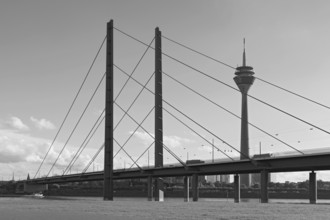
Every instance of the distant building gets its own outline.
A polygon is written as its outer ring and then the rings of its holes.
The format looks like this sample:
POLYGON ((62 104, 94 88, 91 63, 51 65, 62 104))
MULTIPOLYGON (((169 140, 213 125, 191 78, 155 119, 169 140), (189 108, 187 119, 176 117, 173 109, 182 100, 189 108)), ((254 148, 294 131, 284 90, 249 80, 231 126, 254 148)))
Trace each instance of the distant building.
POLYGON ((179 176, 175 177, 168 177, 164 178, 166 182, 173 184, 183 184, 184 180, 183 181, 184 177, 182 176, 179 176))
POLYGON ((270 178, 269 182, 275 182, 273 183, 277 182, 276 173, 272 173, 270 176, 270 178))
POLYGON ((252 186, 256 184, 260 184, 260 173, 254 173, 252 174, 251 175, 251 184, 252 186))
MULTIPOLYGON (((259 184, 260 186, 260 173, 255 173, 251 174, 251 184, 252 186, 256 184, 259 184)), ((270 172, 268 175, 268 182, 270 182, 274 181, 272 178, 272 176, 270 172)))
POLYGON ((230 183, 230 175, 220 175, 220 182, 222 183, 226 183, 226 184, 230 183))
POLYGON ((209 175, 211 176, 206 176, 206 181, 212 183, 214 183, 218 181, 218 176, 220 175, 209 175))
POLYGON ((212 175, 210 176, 206 176, 206 181, 212 183, 218 182, 225 183, 229 183, 230 181, 230 175, 212 175))

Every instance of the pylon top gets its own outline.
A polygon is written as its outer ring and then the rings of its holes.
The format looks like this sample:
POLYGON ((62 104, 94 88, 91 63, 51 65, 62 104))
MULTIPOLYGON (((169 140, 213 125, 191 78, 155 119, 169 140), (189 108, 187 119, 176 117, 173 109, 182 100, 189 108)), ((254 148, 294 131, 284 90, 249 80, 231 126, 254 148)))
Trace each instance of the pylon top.
POLYGON ((236 70, 235 74, 238 76, 252 76, 254 74, 253 69, 253 67, 249 66, 246 65, 246 60, 245 43, 245 37, 243 40, 243 61, 242 66, 236 68, 236 70))

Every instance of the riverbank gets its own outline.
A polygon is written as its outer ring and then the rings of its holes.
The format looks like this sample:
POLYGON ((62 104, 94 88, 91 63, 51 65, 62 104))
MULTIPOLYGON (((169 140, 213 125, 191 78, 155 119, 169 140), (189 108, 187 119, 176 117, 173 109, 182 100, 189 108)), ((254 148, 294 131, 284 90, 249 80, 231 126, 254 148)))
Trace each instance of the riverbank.
MULTIPOLYGON (((86 196, 103 197, 103 188, 86 188, 80 189, 63 188, 59 189, 53 189, 45 191, 45 195, 54 196, 86 196)), ((289 191, 277 192, 269 190, 269 198, 278 199, 309 199, 309 195, 308 191, 289 191)), ((201 188, 199 191, 199 198, 234 198, 234 193, 233 189, 229 190, 218 190, 201 188)), ((147 190, 136 189, 118 190, 114 190, 114 197, 147 197, 147 190)), ((260 189, 249 190, 251 189, 241 189, 240 194, 242 198, 260 198, 260 189)), ((164 195, 170 198, 183 198, 183 190, 165 190, 164 195)), ((318 199, 330 199, 330 191, 318 190, 318 199)), ((192 192, 190 189, 190 196, 192 196, 192 192)))
POLYGON ((22 197, 25 195, 21 194, 0 194, 0 199, 2 197, 6 198, 9 197, 7 198, 16 197, 22 197))
POLYGON ((286 204, 270 204, 250 203, 216 202, 207 201, 193 202, 188 203, 180 201, 174 200, 162 202, 151 202, 139 200, 120 200, 119 198, 114 201, 104 201, 100 198, 83 198, 85 197, 74 198, 60 197, 52 199, 35 199, 23 198, 0 198, 0 207, 1 219, 7 220, 12 219, 38 220, 39 219, 57 220, 60 218, 69 220, 94 219, 102 220, 109 219, 114 220, 121 219, 130 220, 135 219, 139 220, 146 219, 221 219, 265 219, 269 220, 276 219, 327 219, 330 209, 330 205, 286 204))

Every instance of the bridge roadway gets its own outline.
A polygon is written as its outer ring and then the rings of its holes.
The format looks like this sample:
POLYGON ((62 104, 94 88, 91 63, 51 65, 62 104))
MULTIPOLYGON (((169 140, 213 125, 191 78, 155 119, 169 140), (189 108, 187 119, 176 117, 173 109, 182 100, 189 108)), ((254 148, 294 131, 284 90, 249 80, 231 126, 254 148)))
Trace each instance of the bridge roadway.
MULTIPOLYGON (((246 173, 259 173, 264 170, 271 172, 284 172, 307 171, 330 170, 330 152, 326 153, 310 154, 304 155, 282 156, 241 160, 209 163, 210 162, 204 163, 192 164, 184 166, 178 164, 165 166, 162 168, 148 168, 142 167, 142 170, 138 168, 113 170, 113 179, 122 179, 156 177, 190 176, 194 174, 201 175, 239 174, 246 173)), ((46 184, 70 182, 92 181, 103 180, 103 171, 97 172, 90 172, 82 174, 73 174, 61 176, 56 176, 44 178, 38 178, 27 181, 28 183, 41 184, 46 184)))

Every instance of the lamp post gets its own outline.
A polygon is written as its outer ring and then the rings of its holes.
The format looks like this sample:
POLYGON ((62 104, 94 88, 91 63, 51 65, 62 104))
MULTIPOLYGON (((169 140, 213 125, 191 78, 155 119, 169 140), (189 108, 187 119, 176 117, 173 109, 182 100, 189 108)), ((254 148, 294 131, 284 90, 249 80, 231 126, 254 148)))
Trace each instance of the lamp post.
POLYGON ((214 139, 212 139, 212 163, 214 163, 214 139))
MULTIPOLYGON (((212 139, 212 153, 211 151, 212 155, 212 163, 214 163, 214 150, 215 146, 214 143, 214 139, 212 139)), ((200 145, 203 146, 207 146, 205 145, 200 145)))
POLYGON ((186 149, 184 146, 184 150, 187 150, 187 161, 189 160, 189 154, 188 149, 186 149))

